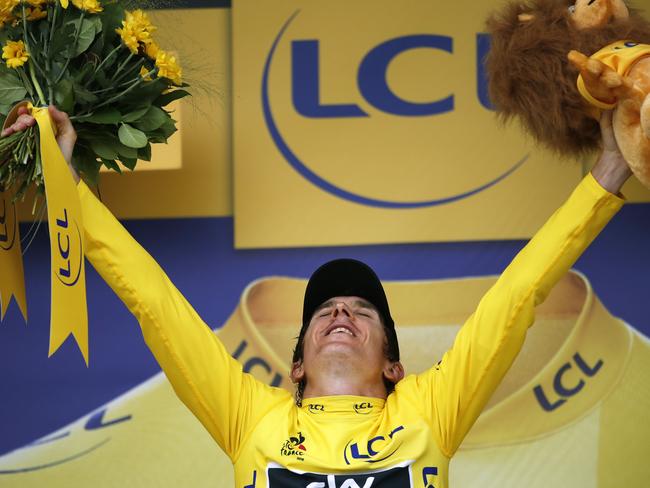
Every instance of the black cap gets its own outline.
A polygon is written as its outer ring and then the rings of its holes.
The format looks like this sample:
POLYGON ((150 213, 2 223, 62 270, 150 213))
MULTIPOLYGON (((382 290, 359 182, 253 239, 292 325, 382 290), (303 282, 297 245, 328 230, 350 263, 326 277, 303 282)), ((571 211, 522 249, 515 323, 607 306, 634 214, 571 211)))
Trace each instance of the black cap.
POLYGON ((360 261, 352 259, 338 259, 326 263, 321 266, 312 274, 307 285, 304 299, 302 325, 298 342, 301 343, 315 310, 323 303, 333 297, 340 296, 356 296, 366 300, 375 306, 382 320, 387 336, 390 353, 395 361, 399 360, 399 351, 395 331, 394 322, 391 316, 386 296, 382 284, 375 272, 367 265, 360 261))

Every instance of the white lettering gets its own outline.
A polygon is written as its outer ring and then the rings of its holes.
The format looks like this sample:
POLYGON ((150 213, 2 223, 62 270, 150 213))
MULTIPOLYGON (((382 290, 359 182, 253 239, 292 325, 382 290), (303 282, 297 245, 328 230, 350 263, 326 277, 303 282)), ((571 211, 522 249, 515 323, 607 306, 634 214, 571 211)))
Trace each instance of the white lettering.
MULTIPOLYGON (((361 488, 357 483, 357 482, 352 479, 346 479, 340 488, 361 488)), ((369 477, 366 481, 363 486, 363 488, 370 488, 372 485, 374 481, 374 477, 369 477)))
POLYGON ((311 482, 305 487, 308 488, 326 488, 326 487, 325 483, 319 482, 311 482))

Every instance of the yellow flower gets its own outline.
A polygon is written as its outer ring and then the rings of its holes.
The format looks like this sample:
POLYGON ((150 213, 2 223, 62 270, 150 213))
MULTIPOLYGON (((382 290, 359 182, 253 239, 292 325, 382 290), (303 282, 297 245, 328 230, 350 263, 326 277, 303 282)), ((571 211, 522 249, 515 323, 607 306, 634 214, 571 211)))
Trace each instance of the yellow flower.
POLYGON ((133 24, 140 30, 145 31, 150 34, 154 32, 156 28, 151 22, 147 14, 141 9, 138 9, 132 12, 126 12, 126 21, 133 24))
POLYGON ((26 9, 27 15, 27 20, 29 21, 33 21, 42 19, 47 17, 48 16, 47 11, 43 11, 40 7, 35 7, 33 8, 28 8, 26 9))
POLYGON ((157 55, 155 63, 158 69, 158 76, 169 79, 176 85, 182 85, 182 70, 174 57, 163 51, 160 49, 157 55))
POLYGON ((7 66, 15 69, 24 65, 29 60, 29 55, 26 50, 23 41, 7 41, 6 45, 3 48, 2 58, 6 60, 7 66))
POLYGON ((151 75, 149 74, 149 70, 147 69, 143 66, 140 70, 140 76, 146 81, 152 81, 151 75))
POLYGON ((81 10, 85 11, 89 13, 98 13, 103 11, 103 7, 101 5, 98 0, 71 0, 74 6, 81 10))
POLYGON ((40 7, 48 3, 48 0, 27 0, 27 3, 33 7, 40 7))
POLYGON ((69 0, 60 0, 60 2, 61 6, 65 9, 67 9, 69 5, 69 0))
POLYGON ((11 12, 20 2, 20 0, 0 0, 0 10, 4 11, 8 11, 11 12))
POLYGON ((155 60, 160 49, 157 43, 153 41, 145 45, 145 53, 150 59, 155 60))
POLYGON ((13 13, 14 8, 20 3, 20 0, 0 0, 0 28, 6 23, 15 20, 13 13))
POLYGON ((126 18, 122 22, 122 27, 115 30, 121 37, 124 44, 133 54, 137 54, 141 43, 146 47, 153 42, 151 35, 156 29, 151 23, 146 13, 141 10, 136 10, 132 12, 126 11, 126 18))

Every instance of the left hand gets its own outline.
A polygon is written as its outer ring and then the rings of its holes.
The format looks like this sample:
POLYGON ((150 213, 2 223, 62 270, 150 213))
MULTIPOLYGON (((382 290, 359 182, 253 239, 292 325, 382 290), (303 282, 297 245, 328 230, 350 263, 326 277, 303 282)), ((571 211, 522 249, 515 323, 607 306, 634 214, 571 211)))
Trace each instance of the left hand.
MULTIPOLYGON (((64 112, 60 111, 54 106, 48 106, 49 114, 56 125, 57 133, 56 139, 62 153, 67 163, 74 180, 77 184, 80 178, 72 166, 71 161, 74 148, 77 139, 77 135, 68 115, 64 112)), ((35 118, 31 115, 26 107, 21 107, 18 111, 18 117, 12 125, 3 130, 0 136, 5 137, 14 133, 22 131, 37 124, 35 118)))

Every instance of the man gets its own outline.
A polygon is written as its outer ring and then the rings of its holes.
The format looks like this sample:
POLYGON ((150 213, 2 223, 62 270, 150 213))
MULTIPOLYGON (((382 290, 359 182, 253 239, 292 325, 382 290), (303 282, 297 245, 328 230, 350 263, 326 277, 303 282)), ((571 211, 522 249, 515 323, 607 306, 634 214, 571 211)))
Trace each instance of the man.
MULTIPOLYGON (((325 264, 312 275, 305 293, 302 324, 290 376, 297 385, 296 402, 288 392, 264 385, 245 373, 148 254, 126 232, 83 183, 79 183, 88 259, 136 316, 148 344, 177 393, 233 461, 237 487, 447 487, 449 461, 519 351, 537 306, 624 202, 615 195, 630 175, 611 132, 611 113, 603 117, 603 154, 591 173, 514 260, 462 328, 453 345, 438 364, 426 372, 404 378, 393 321, 381 283, 371 268, 355 260, 338 260, 325 264)), ((69 162, 76 135, 66 115, 51 107, 51 115, 58 124, 60 148, 69 162)), ((24 112, 7 133, 33 125, 33 120, 24 112)))

